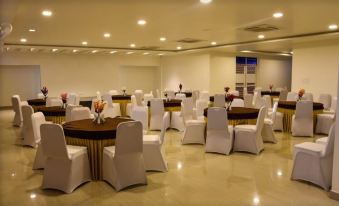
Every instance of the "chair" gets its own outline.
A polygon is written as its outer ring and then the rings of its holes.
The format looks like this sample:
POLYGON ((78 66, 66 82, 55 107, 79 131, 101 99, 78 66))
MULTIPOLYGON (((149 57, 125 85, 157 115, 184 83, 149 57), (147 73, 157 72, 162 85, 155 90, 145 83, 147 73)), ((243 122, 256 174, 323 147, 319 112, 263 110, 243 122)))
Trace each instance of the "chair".
POLYGON ((200 120, 204 120, 205 116, 204 118, 204 111, 207 107, 208 109, 208 101, 203 100, 199 99, 196 102, 196 119, 200 120))
POLYGON ((86 119, 90 119, 91 117, 91 113, 88 107, 76 107, 71 110, 71 121, 81 120, 86 119))
POLYGON ((119 92, 116 90, 109 90, 108 93, 109 94, 112 96, 113 95, 119 95, 119 92))
POLYGON ((313 103, 313 94, 311 93, 305 93, 302 98, 302 100, 312 101, 313 103))
POLYGON ((261 107, 263 108, 260 108, 257 120, 256 125, 238 125, 234 127, 235 135, 233 150, 236 151, 244 151, 256 154, 258 155, 264 148, 262 136, 261 136, 264 123, 265 113, 266 115, 267 110, 265 107, 261 107))
POLYGON ((168 90, 167 92, 166 90, 167 96, 167 98, 171 100, 171 99, 175 99, 175 92, 172 90, 168 90))
POLYGON ((193 107, 193 101, 191 98, 187 98, 182 101, 182 105, 181 106, 183 119, 185 126, 184 134, 183 135, 182 140, 182 144, 205 144, 205 137, 204 139, 205 131, 205 121, 203 120, 197 120, 192 118, 194 118, 193 107))
POLYGON ((296 109, 295 113, 292 117, 292 129, 291 127, 292 132, 292 136, 308 136, 313 137, 313 103, 310 101, 298 101, 296 105, 296 109))
POLYGON ((193 103, 195 106, 198 99, 199 101, 199 92, 200 94, 199 90, 193 90, 192 93, 192 97, 193 103))
POLYGON ((148 107, 146 106, 135 106, 137 107, 133 107, 131 114, 131 118, 142 123, 143 127, 144 133, 148 131, 148 107))
POLYGON ((322 103, 325 110, 329 110, 331 106, 331 100, 332 98, 330 94, 320 94, 318 100, 318 102, 322 103))
POLYGON ((78 105, 80 104, 80 96, 78 94, 74 93, 70 93, 67 100, 67 104, 78 105))
POLYGON ((144 96, 143 105, 146 106, 147 106, 149 101, 154 98, 153 94, 145 94, 144 96))
POLYGON ((163 144, 165 140, 166 124, 166 122, 168 118, 169 113, 164 113, 164 115, 162 121, 162 126, 161 130, 160 135, 144 135, 143 138, 143 152, 145 167, 146 170, 159 171, 160 171, 164 172, 168 170, 167 165, 167 161, 166 163, 165 156, 164 147, 162 147, 163 144))
POLYGON ((295 92, 288 92, 287 94, 286 101, 296 101, 298 97, 298 94, 295 92))
POLYGON ((38 100, 39 99, 43 99, 44 97, 43 93, 39 92, 37 95, 38 100))
POLYGON ((270 118, 266 118, 264 119, 264 123, 262 131, 262 138, 264 142, 267 142, 276 143, 277 141, 275 137, 274 130, 273 124, 274 125, 276 119, 276 115, 278 103, 276 102, 275 102, 271 113, 270 118))
POLYGON ((328 137, 323 137, 316 140, 317 145, 318 144, 322 144, 326 145, 328 141, 328 137))
POLYGON ((137 106, 143 106, 143 101, 144 95, 143 90, 135 90, 134 94, 136 99, 137 106))
POLYGON ((280 91, 279 100, 280 101, 286 101, 287 99, 287 90, 283 89, 280 91))
POLYGON ((199 99, 204 100, 208 102, 210 101, 209 92, 207 91, 202 91, 201 93, 200 91, 199 98, 199 99))
POLYGON ((309 142, 305 142, 294 146, 294 162, 291 177, 292 180, 302 180, 314 183, 314 184, 318 185, 327 191, 330 189, 332 180, 333 156, 334 145, 335 133, 335 126, 332 126, 329 134, 328 141, 324 144, 315 143, 309 142))
MULTIPOLYGON (((162 119, 164 115, 165 111, 164 108, 164 104, 162 99, 152 99, 150 102, 151 111, 150 124, 150 130, 161 130, 162 119)), ((166 129, 169 127, 170 123, 170 118, 168 114, 166 121, 166 129)), ((168 113, 167 111, 166 113, 168 113)))
POLYGON ((126 110, 126 114, 127 116, 131 116, 132 111, 133 107, 139 106, 137 104, 136 96, 135 95, 131 95, 131 103, 127 103, 126 110))
POLYGON ((81 106, 76 105, 68 104, 66 108, 65 115, 65 122, 69 122, 72 121, 71 118, 71 113, 72 109, 78 107, 83 107, 81 106))
POLYGON ((63 103, 61 99, 54 97, 55 98, 51 97, 47 97, 46 102, 46 107, 59 106, 61 106, 63 103))
POLYGON ((244 107, 251 108, 253 107, 253 94, 245 94, 244 97, 244 107))
POLYGON ((263 102, 261 95, 261 90, 256 90, 258 91, 254 91, 253 99, 253 103, 252 103, 254 108, 261 108, 263 105, 264 107, 263 102))
POLYGON ((40 126, 43 124, 47 123, 44 115, 42 112, 36 112, 38 113, 33 113, 31 116, 32 125, 33 129, 34 137, 37 147, 37 149, 34 162, 33 165, 33 169, 40 169, 45 167, 45 164, 46 158, 43 154, 42 144, 41 143, 40 126))
POLYGON ((214 101, 213 106, 216 107, 225 107, 226 102, 225 101, 225 94, 215 94, 214 97, 214 101))
POLYGON ((315 132, 319 134, 329 134, 330 128, 333 123, 335 120, 336 113, 332 114, 328 113, 320 113, 322 114, 317 114, 317 115, 316 131, 315 132))
POLYGON ((239 91, 235 90, 233 90, 228 93, 232 94, 233 94, 233 95, 238 97, 239 95, 239 91))
POLYGON ((184 93, 179 93, 175 94, 175 99, 177 99, 181 100, 186 98, 186 94, 184 93))
POLYGON ((185 126, 184 121, 182 115, 182 108, 181 106, 181 111, 172 111, 171 114, 170 124, 170 128, 176 129, 181 132, 185 130, 185 126))
POLYGON ((23 118, 22 137, 23 135, 23 145, 25 145, 30 146, 35 148, 37 145, 36 141, 34 137, 32 121, 31 117, 34 112, 32 107, 28 105, 22 105, 21 107, 23 118))
POLYGON ((129 186, 137 184, 147 184, 143 154, 143 142, 142 123, 135 121, 128 122, 123 122, 118 125, 116 135, 115 146, 104 147, 103 156, 103 179, 113 186, 117 191, 119 191, 129 186))
POLYGON ((25 101, 21 101, 19 95, 13 95, 11 99, 12 103, 12 106, 15 113, 13 120, 13 126, 21 127, 22 125, 23 120, 21 106, 23 105, 27 105, 29 104, 25 101))
POLYGON ((225 108, 224 108, 213 107, 208 109, 208 121, 207 125, 206 146, 205 151, 208 152, 212 152, 219 153, 227 155, 229 155, 233 145, 233 127, 232 125, 228 125, 227 112, 225 108))
POLYGON ((121 116, 120 104, 118 103, 113 103, 112 100, 112 95, 109 93, 107 93, 103 95, 103 100, 107 102, 106 103, 103 113, 105 117, 109 117, 113 118, 117 116, 121 116))
POLYGON ((333 97, 331 101, 331 105, 329 110, 325 110, 322 112, 327 113, 334 114, 336 111, 337 101, 337 97, 333 97))
POLYGON ((244 107, 244 100, 238 98, 234 98, 236 99, 233 99, 231 106, 234 107, 244 107))
POLYGON ((91 180, 90 173, 91 175, 89 164, 88 156, 86 147, 66 145, 66 143, 63 129, 61 125, 50 123, 52 124, 42 124, 40 127, 41 137, 41 141, 43 149, 43 154, 46 158, 45 167, 43 175, 43 179, 42 188, 45 189, 49 188, 63 191, 66 193, 70 193, 77 187, 82 184, 91 180))
POLYGON ((270 95, 264 95, 262 98, 264 106, 267 108, 268 112, 272 112, 272 100, 270 95))

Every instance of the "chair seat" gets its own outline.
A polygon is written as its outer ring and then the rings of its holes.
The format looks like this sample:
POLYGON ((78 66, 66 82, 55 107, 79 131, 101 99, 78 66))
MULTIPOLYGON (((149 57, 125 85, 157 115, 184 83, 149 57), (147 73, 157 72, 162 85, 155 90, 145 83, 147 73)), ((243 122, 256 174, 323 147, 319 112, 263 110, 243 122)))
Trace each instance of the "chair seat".
POLYGON ((322 137, 324 138, 320 138, 316 140, 317 145, 318 144, 322 144, 326 145, 328 141, 328 137, 322 137))
POLYGON ((69 159, 74 159, 74 158, 83 154, 86 154, 87 152, 87 147, 80 146, 68 145, 66 146, 68 155, 71 158, 69 159))
POLYGON ((158 135, 144 135, 143 138, 143 143, 146 144, 160 144, 160 136, 158 135))
POLYGON ((246 131, 255 132, 256 130, 256 125, 238 125, 234 127, 234 130, 237 131, 241 130, 242 131, 246 131))
POLYGON ((115 146, 107 146, 109 147, 104 147, 104 153, 110 156, 110 157, 114 157, 115 153, 115 146))
POLYGON ((323 113, 321 114, 317 114, 317 118, 325 118, 334 119, 334 114, 328 113, 323 113))
POLYGON ((311 142, 303 142, 305 143, 297 144, 295 146, 296 151, 300 151, 314 155, 322 154, 324 151, 326 146, 322 144, 319 144, 311 142))
POLYGON ((273 125, 273 121, 271 119, 267 118, 265 118, 264 121, 265 124, 273 125))

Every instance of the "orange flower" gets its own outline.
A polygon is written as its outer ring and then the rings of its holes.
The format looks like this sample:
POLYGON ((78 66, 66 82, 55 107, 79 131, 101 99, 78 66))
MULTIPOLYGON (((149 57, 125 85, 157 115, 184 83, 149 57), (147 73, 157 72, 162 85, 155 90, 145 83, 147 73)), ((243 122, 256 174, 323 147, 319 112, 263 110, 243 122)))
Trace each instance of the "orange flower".
POLYGON ((107 103, 102 100, 97 100, 94 104, 95 112, 97 113, 101 113, 103 110, 106 104, 107 103))

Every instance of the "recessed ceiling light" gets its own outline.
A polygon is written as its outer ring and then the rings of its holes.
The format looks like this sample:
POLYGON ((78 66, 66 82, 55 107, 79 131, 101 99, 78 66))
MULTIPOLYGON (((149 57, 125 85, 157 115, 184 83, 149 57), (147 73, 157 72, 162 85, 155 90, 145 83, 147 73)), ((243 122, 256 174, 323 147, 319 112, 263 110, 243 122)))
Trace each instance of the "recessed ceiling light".
POLYGON ((117 52, 118 51, 110 51, 110 54, 113 54, 117 52))
POLYGON ((26 41, 27 43, 27 39, 25 38, 21 38, 20 41, 21 42, 25 43, 26 41))
POLYGON ((181 50, 183 48, 181 46, 177 46, 177 50, 181 50))
POLYGON ((135 52, 128 52, 125 54, 133 54, 135 52))
POLYGON ((293 54, 293 51, 289 52, 292 54, 293 54))
POLYGON ((266 37, 262 34, 261 34, 257 36, 259 37, 257 38, 262 39, 266 37))
POLYGON ((49 10, 44 10, 43 12, 42 10, 42 15, 48 17, 52 16, 52 12, 49 10))
POLYGON ((273 14, 274 19, 275 18, 279 18, 283 17, 283 13, 281 12, 277 12, 273 14))
POLYGON ((51 52, 55 52, 59 50, 55 48, 51 50, 53 51, 51 52))
POLYGON ((338 28, 338 26, 336 24, 332 24, 327 27, 331 30, 334 30, 338 28))
POLYGON ((162 53, 157 54, 160 56, 161 56, 165 55, 162 53))
POLYGON ((133 42, 131 45, 130 43, 130 47, 134 48, 136 46, 133 42))
POLYGON ((204 4, 208 4, 212 2, 212 0, 200 0, 200 2, 204 4))
POLYGON ((143 19, 141 19, 137 21, 138 25, 145 25, 147 22, 143 19))
POLYGON ((164 42, 165 40, 166 42, 166 38, 164 37, 160 37, 160 41, 164 42))
POLYGON ((257 205, 258 203, 259 205, 260 199, 259 197, 258 197, 254 197, 253 199, 253 203, 257 205))
POLYGON ((79 51, 77 49, 72 49, 74 50, 71 52, 75 53, 79 51))
POLYGON ((243 50, 239 52, 247 53, 250 53, 252 51, 247 50, 243 50))
POLYGON ((28 32, 36 32, 36 29, 32 28, 28 30, 30 31, 28 32))
POLYGON ((212 44, 210 45, 216 45, 218 43, 214 41, 210 43, 212 44))
POLYGON ((104 33, 104 37, 107 38, 109 38, 111 36, 110 33, 104 33))
POLYGON ((35 49, 36 48, 30 48, 30 50, 32 53, 35 49))
POLYGON ((95 53, 99 52, 97 51, 99 50, 93 50, 90 52, 95 53))
POLYGON ((82 44, 83 45, 87 45, 89 43, 87 41, 83 41, 82 44))
POLYGON ((36 198, 36 194, 35 193, 31 193, 30 196, 31 199, 35 199, 36 198))
POLYGON ((143 55, 148 55, 149 53, 148 52, 144 52, 143 55))

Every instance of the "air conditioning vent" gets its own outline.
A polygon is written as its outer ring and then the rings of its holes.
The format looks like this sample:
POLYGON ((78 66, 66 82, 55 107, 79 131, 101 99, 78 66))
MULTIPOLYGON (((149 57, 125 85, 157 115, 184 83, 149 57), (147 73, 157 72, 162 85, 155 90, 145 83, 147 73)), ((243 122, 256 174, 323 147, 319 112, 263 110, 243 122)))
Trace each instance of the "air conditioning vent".
POLYGON ((183 39, 177 40, 177 42, 182 43, 197 43, 205 41, 205 40, 196 39, 192 38, 185 38, 183 39))
POLYGON ((244 28, 245 31, 258 32, 266 32, 271 31, 278 30, 280 29, 275 26, 266 24, 261 24, 259 25, 253 26, 244 28))

